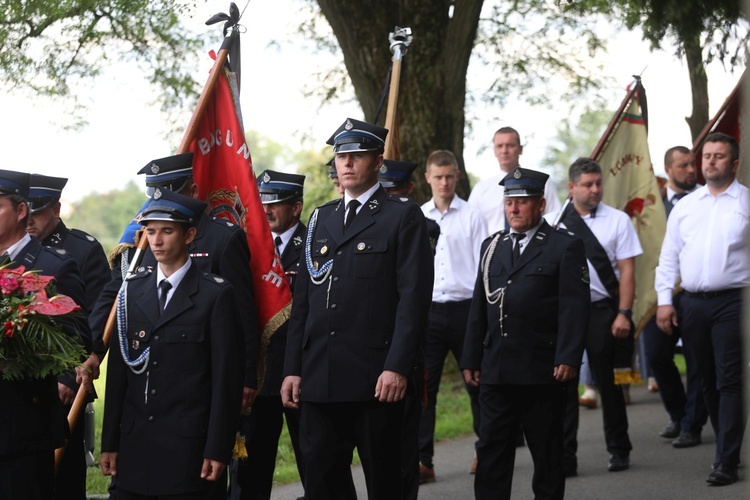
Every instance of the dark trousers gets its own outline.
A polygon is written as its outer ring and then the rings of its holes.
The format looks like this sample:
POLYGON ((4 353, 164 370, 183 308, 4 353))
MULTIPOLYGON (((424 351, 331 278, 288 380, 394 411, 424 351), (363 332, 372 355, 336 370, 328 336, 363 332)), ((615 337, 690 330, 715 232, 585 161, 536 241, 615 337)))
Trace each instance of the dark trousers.
POLYGON ((270 499, 279 439, 282 429, 283 419, 286 418, 287 426, 294 451, 300 478, 304 485, 304 468, 299 447, 299 410, 284 409, 280 396, 258 396, 255 400, 250 415, 243 419, 243 431, 246 437, 247 459, 238 461, 237 468, 236 484, 239 490, 239 495, 232 493, 231 498, 250 499, 270 499))
POLYGON ((354 448, 358 450, 366 480, 369 500, 391 500, 401 497, 401 433, 404 416, 404 402, 386 403, 373 401, 346 403, 319 403, 303 402, 300 417, 300 443, 305 469, 305 500, 345 500, 356 499, 356 491, 353 484, 350 467, 354 448))
MULTIPOLYGON (((679 422, 682 432, 689 431, 699 435, 708 418, 708 412, 704 401, 702 385, 693 350, 683 349, 686 364, 687 380, 687 389, 683 385, 682 380, 674 361, 674 354, 676 345, 681 336, 679 327, 675 328, 671 336, 657 328, 655 316, 647 324, 642 333, 644 339, 646 358, 655 378, 659 388, 659 393, 665 408, 672 421, 679 422)), ((682 310, 680 306, 682 295, 678 295, 673 298, 678 317, 678 324, 682 323, 682 310)))
POLYGON ((743 437, 745 420, 743 412, 743 375, 747 369, 743 362, 740 318, 742 309, 742 290, 738 289, 719 295, 706 296, 694 295, 686 292, 682 300, 683 310, 682 330, 685 349, 691 351, 695 357, 703 384, 704 396, 711 420, 717 434, 715 462, 734 466, 738 465, 740 458, 740 448, 743 437))
MULTIPOLYGON (((84 415, 81 415, 71 433, 68 441, 61 461, 56 472, 55 481, 55 488, 57 497, 61 499, 80 500, 86 500, 86 467, 84 445, 84 436, 85 420, 84 415)), ((66 415, 70 410, 70 405, 64 408, 66 415)))
MULTIPOLYGON (((426 384, 427 401, 422 413, 419 429, 419 461, 426 466, 432 467, 434 452, 434 437, 437 395, 445 361, 447 354, 451 351, 459 364, 461 360, 466 327, 471 300, 454 302, 440 303, 433 302, 429 311, 425 350, 426 384)), ((478 435, 480 416, 478 400, 478 389, 465 385, 470 398, 474 433, 478 435)))
POLYGON ((589 326, 586 338, 586 348, 592 374, 600 394, 606 446, 608 453, 627 456, 632 448, 628 433, 628 422, 625 403, 622 388, 614 383, 614 363, 617 346, 614 337, 611 332, 611 327, 617 314, 609 300, 592 303, 589 326))
POLYGON ((422 410, 422 399, 421 394, 415 394, 413 395, 407 395, 404 402, 404 419, 402 431, 401 466, 402 494, 401 498, 404 500, 416 500, 418 496, 419 480, 419 454, 418 433, 422 410))
POLYGON ((5 455, 0 455, 0 500, 47 500, 56 498, 54 492, 54 454, 52 450, 36 452, 22 452, 5 455))
POLYGON ((475 499, 480 500, 510 499, 517 438, 521 425, 524 430, 528 447, 534 463, 534 474, 531 482, 535 499, 562 499, 564 495, 565 479, 562 466, 563 454, 563 421, 565 402, 566 384, 553 383, 536 385, 495 385, 481 384, 479 397, 481 414, 479 440, 476 448, 478 463, 474 485, 475 499))
POLYGON ((416 500, 418 496, 419 482, 419 429, 423 407, 423 397, 425 393, 425 371, 422 355, 413 369, 410 375, 409 385, 404 402, 404 417, 401 438, 401 462, 402 500, 416 500))
POLYGON ((190 493, 171 495, 142 495, 124 490, 119 489, 118 492, 118 500, 205 500, 207 497, 205 492, 190 493))

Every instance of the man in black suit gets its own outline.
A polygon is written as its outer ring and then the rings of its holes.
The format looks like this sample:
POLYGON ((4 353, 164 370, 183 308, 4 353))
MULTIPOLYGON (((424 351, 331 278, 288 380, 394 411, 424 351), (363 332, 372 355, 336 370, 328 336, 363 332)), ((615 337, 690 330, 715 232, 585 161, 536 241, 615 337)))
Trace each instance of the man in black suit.
POLYGON ((150 248, 158 264, 153 268, 143 268, 126 281, 126 286, 118 297, 118 331, 111 339, 107 380, 100 464, 104 475, 117 475, 118 499, 137 500, 174 495, 187 499, 205 498, 214 482, 219 480, 232 455, 240 402, 242 373, 236 352, 239 316, 233 299, 234 289, 228 280, 202 270, 189 255, 189 246, 196 234, 196 226, 206 207, 206 203, 171 192, 155 190, 150 204, 142 213, 141 224, 145 225, 150 248))
MULTIPOLYGON (((88 315, 107 281, 109 270, 106 255, 100 243, 92 236, 80 230, 68 228, 60 218, 60 197, 68 179, 35 174, 31 174, 28 204, 30 212, 27 223, 27 232, 45 246, 64 249, 73 257, 83 278, 85 289, 85 301, 81 306, 88 315)), ((88 427, 93 438, 94 421, 93 410, 86 413, 86 420, 79 418, 76 426, 72 431, 61 461, 57 469, 55 489, 58 497, 73 500, 86 500, 86 457, 84 443, 84 429, 88 427)), ((69 412, 78 389, 74 374, 58 375, 58 391, 66 414, 69 412)), ((92 452, 94 443, 90 443, 92 452)))
MULTIPOLYGON (((233 494, 231 498, 252 499, 270 499, 278 445, 284 416, 294 450, 300 477, 304 484, 304 467, 299 446, 299 412, 282 406, 280 393, 287 336, 287 322, 268 339, 261 339, 267 347, 265 359, 265 379, 253 404, 251 413, 243 419, 243 428, 246 437, 247 459, 238 461, 237 468, 237 483, 240 495, 233 494)), ((298 274, 307 227, 300 222, 303 200, 304 175, 291 174, 266 170, 258 176, 259 191, 275 244, 292 291, 298 274)))
MULTIPOLYGON (((65 436, 65 415, 59 398, 56 377, 49 376, 42 379, 7 381, 0 378, 0 473, 0 498, 27 499, 54 498, 54 450, 63 444, 65 436)), ((57 291, 69 296, 79 305, 84 305, 84 285, 75 262, 63 249, 47 249, 25 231, 29 209, 25 200, 28 195, 30 178, 28 173, 0 170, 0 251, 13 268, 22 265, 28 270, 35 270, 44 275, 54 276, 57 291)), ((75 325, 70 325, 69 333, 80 337, 85 348, 90 349, 91 345, 90 335, 85 321, 77 321, 75 325)))
POLYGON ((568 233, 552 229, 542 217, 545 208, 544 191, 547 174, 517 167, 503 179, 506 216, 510 226, 510 232, 502 230, 482 243, 480 267, 475 285, 461 364, 466 382, 479 388, 480 417, 479 440, 476 450, 478 462, 474 488, 476 499, 510 498, 517 435, 522 425, 535 468, 532 486, 536 499, 563 499, 565 479, 563 472, 563 428, 566 382, 576 376, 580 366, 589 314, 589 278, 582 241, 568 233))
POLYGON ((388 195, 378 183, 378 171, 382 165, 386 129, 348 118, 327 142, 333 145, 338 178, 345 189, 344 197, 317 208, 310 220, 304 261, 300 268, 289 326, 281 399, 288 408, 301 408, 300 439, 305 468, 305 494, 307 500, 339 498, 352 498, 351 479, 347 474, 355 445, 362 461, 370 499, 389 499, 401 497, 400 474, 401 431, 408 377, 414 365, 424 332, 433 278, 432 252, 423 215, 418 205, 407 199, 388 195))

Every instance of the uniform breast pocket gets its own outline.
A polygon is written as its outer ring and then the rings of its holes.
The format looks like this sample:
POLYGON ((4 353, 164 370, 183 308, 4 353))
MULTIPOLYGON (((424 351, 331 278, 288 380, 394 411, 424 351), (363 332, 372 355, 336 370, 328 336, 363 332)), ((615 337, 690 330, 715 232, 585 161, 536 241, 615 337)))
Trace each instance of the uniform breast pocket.
POLYGON ((542 263, 540 264, 535 264, 530 267, 526 274, 529 276, 538 277, 542 279, 550 278, 554 278, 557 276, 558 268, 557 264, 551 263, 542 263))
POLYGON ((362 279, 370 279, 378 277, 384 271, 388 247, 388 241, 385 239, 368 239, 364 240, 355 240, 352 250, 353 258, 354 277, 362 279))
POLYGON ((163 337, 167 347, 165 355, 166 359, 163 360, 164 365, 168 370, 176 372, 192 372, 200 369, 208 353, 208 349, 203 345, 204 337, 204 333, 201 327, 180 326, 168 329, 164 332, 163 337))

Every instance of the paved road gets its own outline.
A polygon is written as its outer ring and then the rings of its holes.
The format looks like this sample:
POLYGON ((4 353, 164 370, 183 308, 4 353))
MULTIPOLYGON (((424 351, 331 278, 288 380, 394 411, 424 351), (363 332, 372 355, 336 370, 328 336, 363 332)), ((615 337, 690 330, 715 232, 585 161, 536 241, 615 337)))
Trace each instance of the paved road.
MULTIPOLYGON (((566 497, 571 499, 642 500, 658 499, 697 500, 750 500, 750 467, 740 467, 740 482, 724 487, 710 487, 704 482, 714 458, 714 437, 710 426, 704 430, 702 446, 686 449, 674 449, 669 441, 658 437, 658 433, 666 422, 667 418, 657 394, 647 393, 643 385, 631 389, 633 403, 628 408, 631 440, 634 448, 631 454, 631 469, 613 474, 606 470, 608 455, 605 450, 600 409, 592 410, 581 408, 581 420, 579 434, 579 476, 568 480, 566 484, 566 497)), ((466 472, 473 457, 473 438, 468 437, 437 443, 435 460, 436 482, 420 487, 420 500, 453 500, 473 498, 473 477, 466 472)), ((533 495, 530 487, 533 468, 529 451, 524 448, 517 451, 513 490, 513 499, 531 499, 533 495)), ((294 500, 303 493, 301 485, 297 483, 273 488, 272 500, 294 500)), ((367 499, 363 475, 360 467, 353 467, 359 499, 367 499)), ((744 463, 750 463, 750 433, 746 433, 743 445, 744 463)))

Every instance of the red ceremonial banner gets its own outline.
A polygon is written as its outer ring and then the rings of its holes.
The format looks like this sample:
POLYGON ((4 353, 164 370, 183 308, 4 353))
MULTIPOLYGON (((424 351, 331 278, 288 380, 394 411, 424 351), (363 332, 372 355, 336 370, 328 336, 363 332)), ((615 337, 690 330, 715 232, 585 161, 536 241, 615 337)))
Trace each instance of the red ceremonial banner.
POLYGON ((262 334, 262 345, 266 345, 271 334, 288 318, 291 302, 291 293, 272 239, 269 225, 261 203, 249 148, 245 139, 238 99, 239 93, 235 84, 235 75, 223 69, 214 87, 194 138, 188 150, 194 152, 193 167, 194 180, 199 185, 199 197, 210 205, 210 215, 228 220, 241 226, 246 232, 250 249, 253 283, 259 321, 259 330, 262 334))

